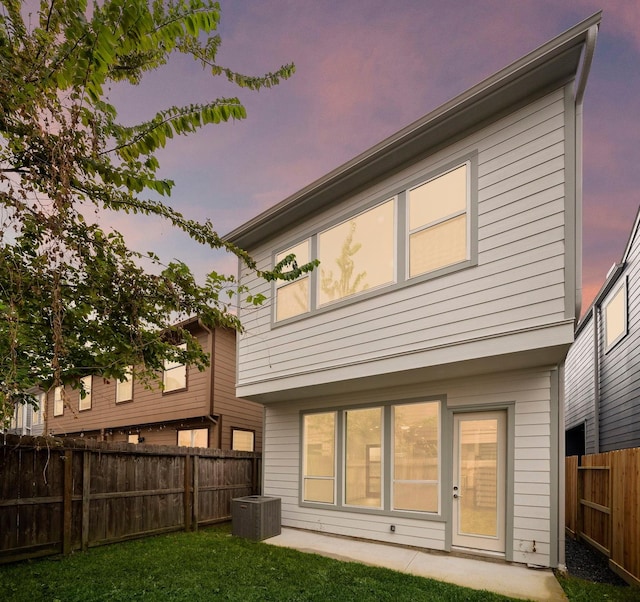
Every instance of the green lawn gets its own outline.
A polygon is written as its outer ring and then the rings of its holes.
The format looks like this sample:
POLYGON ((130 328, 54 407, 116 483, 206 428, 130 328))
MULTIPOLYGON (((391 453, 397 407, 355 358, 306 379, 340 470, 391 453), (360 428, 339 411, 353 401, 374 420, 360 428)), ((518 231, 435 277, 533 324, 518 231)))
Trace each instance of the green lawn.
MULTIPOLYGON (((0 599, 5 602, 24 601, 71 602, 135 600, 209 601, 213 600, 262 601, 276 600, 405 601, 435 600, 472 601, 507 600, 499 595, 462 588, 385 569, 344 562, 232 537, 227 526, 200 530, 196 533, 179 533, 106 546, 63 558, 49 558, 0 566, 0 599)), ((589 600, 631 600, 631 598, 616 598, 607 590, 594 591, 589 600)), ((630 588, 609 588, 614 592, 630 588)))

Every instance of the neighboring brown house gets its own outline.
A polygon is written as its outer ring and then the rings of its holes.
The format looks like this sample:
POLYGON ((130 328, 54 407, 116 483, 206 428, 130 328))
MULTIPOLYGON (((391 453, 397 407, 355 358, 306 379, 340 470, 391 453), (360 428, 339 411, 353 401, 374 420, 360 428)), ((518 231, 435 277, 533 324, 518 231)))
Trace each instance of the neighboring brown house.
POLYGON ((107 380, 97 375, 85 377, 84 384, 88 394, 82 399, 78 390, 67 387, 63 394, 62 387, 53 388, 48 393, 46 408, 48 433, 58 436, 77 436, 112 441, 165 445, 179 445, 258 451, 262 449, 262 427, 263 411, 261 405, 235 397, 236 355, 236 332, 230 329, 218 328, 210 332, 199 323, 197 319, 192 319, 186 325, 211 357, 211 366, 202 372, 193 367, 167 362, 163 375, 164 391, 158 387, 151 391, 133 378, 128 381, 107 380))

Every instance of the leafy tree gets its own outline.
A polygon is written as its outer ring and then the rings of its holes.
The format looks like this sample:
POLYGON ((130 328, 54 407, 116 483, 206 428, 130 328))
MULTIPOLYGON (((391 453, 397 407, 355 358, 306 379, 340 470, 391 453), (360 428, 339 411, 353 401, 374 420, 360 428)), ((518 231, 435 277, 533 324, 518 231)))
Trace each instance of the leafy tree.
MULTIPOLYGON (((83 213, 107 210, 159 216, 200 243, 235 254, 253 271, 257 266, 246 253, 221 239, 210 222, 196 223, 157 199, 170 195, 174 182, 159 177, 156 152, 177 135, 188 135, 205 126, 247 117, 239 98, 217 98, 207 103, 168 107, 135 126, 123 126, 107 94, 110 85, 139 84, 145 73, 161 68, 175 52, 191 56, 212 74, 251 90, 274 86, 294 73, 293 63, 256 78, 244 75, 216 63, 221 38, 215 34, 220 18, 220 5, 209 0, 105 0, 88 7, 85 0, 42 0, 36 16, 27 15, 20 0, 0 0, 0 424, 14 402, 27 400, 22 392, 34 385, 78 384, 82 375, 100 374, 107 378, 124 378, 127 366, 136 365, 136 376, 151 385, 167 358, 204 368, 210 359, 180 322, 191 316, 199 316, 205 326, 242 328, 231 306, 237 302, 258 304, 262 301, 228 277, 213 272, 199 285, 187 265, 177 261, 164 265, 154 253, 140 254, 128 248, 120 232, 102 230, 95 217, 86 221, 83 213), (186 341, 186 350, 176 349, 175 341, 186 341)), ((313 265, 298 266, 289 256, 271 272, 258 272, 263 277, 293 279, 313 265)))

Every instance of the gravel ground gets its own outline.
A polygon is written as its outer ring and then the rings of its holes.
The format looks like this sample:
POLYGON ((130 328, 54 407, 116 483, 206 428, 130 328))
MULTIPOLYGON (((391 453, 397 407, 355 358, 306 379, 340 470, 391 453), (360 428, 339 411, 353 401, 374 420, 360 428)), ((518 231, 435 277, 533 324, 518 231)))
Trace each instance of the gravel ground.
POLYGON ((566 558, 566 563, 569 574, 590 581, 609 584, 619 586, 627 586, 626 582, 608 568, 608 561, 605 557, 585 544, 567 537, 565 550, 566 558))

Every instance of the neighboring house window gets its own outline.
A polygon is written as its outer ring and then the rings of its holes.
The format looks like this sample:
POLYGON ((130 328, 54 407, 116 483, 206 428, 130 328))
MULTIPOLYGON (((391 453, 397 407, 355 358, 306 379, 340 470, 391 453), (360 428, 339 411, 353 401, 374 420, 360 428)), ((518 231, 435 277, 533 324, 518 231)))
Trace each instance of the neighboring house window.
POLYGON ((33 425, 42 425, 44 422, 44 418, 46 414, 46 395, 43 391, 35 395, 37 401, 38 409, 34 410, 33 425))
MULTIPOLYGON (((163 388, 164 392, 168 392, 185 389, 187 385, 187 366, 184 364, 169 360, 165 360, 164 364, 163 381, 163 388)), ((177 347, 182 350, 186 350, 186 344, 182 344, 177 347)))
POLYGON ((302 500, 309 502, 317 502, 331 504, 335 504, 336 448, 336 412, 326 412, 328 413, 306 414, 303 418, 303 443, 302 500))
POLYGON ((317 268, 292 282, 279 281, 274 284, 276 307, 273 321, 278 322, 326 308, 336 303, 393 285, 404 286, 477 264, 477 154, 473 153, 467 158, 454 163, 431 176, 427 175, 398 187, 393 197, 373 199, 367 208, 344 218, 337 224, 311 235, 301 243, 276 254, 275 263, 280 262, 288 253, 295 253, 299 265, 314 260, 320 261, 317 268))
POLYGON ((232 429, 232 450, 243 451, 248 451, 252 452, 255 451, 255 433, 252 431, 241 429, 232 429))
POLYGON ((409 255, 409 277, 414 277, 468 259, 468 189, 468 163, 458 167, 434 178, 408 191, 409 255))
POLYGON ((79 392, 79 411, 87 410, 91 409, 92 405, 92 376, 86 376, 81 379, 82 387, 79 392))
POLYGON ((626 283, 624 279, 622 284, 615 290, 605 302, 603 306, 605 330, 606 349, 608 350, 626 335, 627 331, 627 306, 626 283))
POLYGON ((25 404, 16 403, 14 407, 15 426, 13 427, 16 429, 22 430, 24 422, 25 404))
POLYGON ((318 234, 319 283, 318 290, 318 306, 394 282, 395 262, 395 199, 391 199, 354 217, 318 234))
POLYGON ((178 430, 178 446, 197 447, 208 447, 208 436, 209 432, 207 428, 201 428, 197 429, 178 430))
POLYGON ((382 511, 439 513, 440 507, 441 460, 440 455, 440 401, 436 400, 353 409, 332 412, 304 414, 302 422, 302 469, 301 498, 303 502, 330 504, 339 507, 365 507, 382 511), (384 482, 385 468, 390 476, 390 482, 384 482), (342 483, 336 483, 336 474, 342 474, 342 483))
MULTIPOLYGON (((280 321, 309 311, 310 288, 309 284, 310 280, 309 274, 305 273, 293 281, 276 280, 276 320, 280 321)), ((310 254, 309 247, 310 241, 306 240, 301 243, 282 252, 276 255, 275 262, 278 263, 284 259, 287 255, 294 254, 298 265, 303 265, 309 262, 310 254)))
POLYGON ((63 415, 64 408, 63 393, 63 386, 57 386, 54 390, 54 416, 59 416, 63 415))
POLYGON ((140 441, 140 437, 139 433, 134 433, 136 434, 128 434, 128 443, 134 444, 138 444, 140 441))
POLYGON ((124 379, 116 381, 116 403, 120 403, 132 400, 133 398, 133 367, 129 366, 126 370, 124 379))

